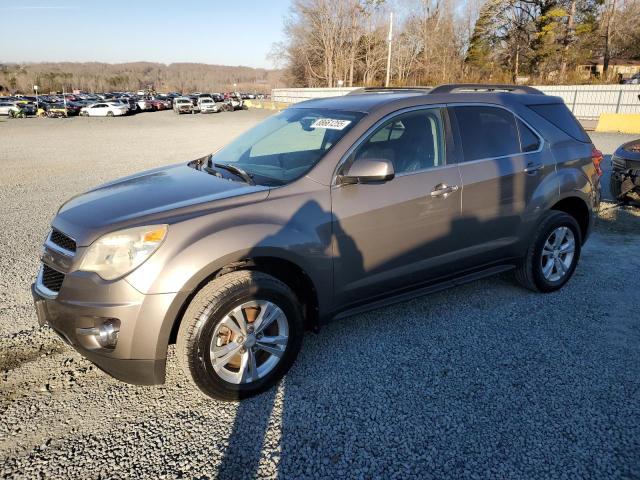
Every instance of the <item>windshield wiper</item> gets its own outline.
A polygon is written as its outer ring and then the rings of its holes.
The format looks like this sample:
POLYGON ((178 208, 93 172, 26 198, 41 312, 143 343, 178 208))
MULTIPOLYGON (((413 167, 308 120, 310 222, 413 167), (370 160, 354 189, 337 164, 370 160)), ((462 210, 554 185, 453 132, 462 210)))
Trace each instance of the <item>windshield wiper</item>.
POLYGON ((213 163, 213 167, 224 169, 230 172, 243 179, 247 183, 251 185, 256 185, 255 181, 251 177, 246 171, 236 166, 230 164, 218 163, 213 163))

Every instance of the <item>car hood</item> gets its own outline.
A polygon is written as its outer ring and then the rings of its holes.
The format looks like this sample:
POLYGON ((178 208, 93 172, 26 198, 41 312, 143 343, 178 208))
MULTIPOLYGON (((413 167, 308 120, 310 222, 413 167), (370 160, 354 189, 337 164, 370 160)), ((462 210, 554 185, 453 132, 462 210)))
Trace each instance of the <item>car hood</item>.
POLYGON ((614 152, 614 156, 627 160, 636 161, 640 161, 640 139, 637 139, 626 143, 622 145, 614 152))
POLYGON ((237 199, 238 203, 253 202, 263 200, 268 196, 269 188, 264 186, 253 186, 243 183, 220 178, 192 168, 186 164, 180 164, 147 171, 111 182, 72 198, 61 207, 53 222, 54 227, 75 239, 78 245, 88 245, 102 234, 119 229, 144 223, 165 223, 210 207, 232 208, 236 197, 243 197, 244 201, 237 199))

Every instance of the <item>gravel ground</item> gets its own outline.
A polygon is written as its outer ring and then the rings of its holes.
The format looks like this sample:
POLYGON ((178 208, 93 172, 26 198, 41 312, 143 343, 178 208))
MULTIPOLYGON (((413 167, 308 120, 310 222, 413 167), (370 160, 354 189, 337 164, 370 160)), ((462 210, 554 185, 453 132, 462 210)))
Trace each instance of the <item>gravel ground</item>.
MULTIPOLYGON (((102 373, 61 342, 46 328, 38 329, 28 290, 38 264, 37 255, 50 219, 63 199, 106 180, 146 168, 204 155, 268 114, 260 110, 207 116, 175 116, 168 112, 113 119, 24 120, 0 123, 0 412, 0 476, 7 478, 244 478, 255 477, 308 478, 640 478, 640 329, 637 310, 637 273, 640 267, 640 220, 638 210, 604 203, 598 228, 588 243, 574 278, 562 291, 545 296, 519 289, 507 274, 330 324, 306 340, 299 360, 278 389, 237 405, 207 400, 189 388, 170 351, 167 385, 160 387, 138 387, 117 382, 102 373)), ((619 135, 592 134, 596 145, 608 154, 626 138, 619 135)))

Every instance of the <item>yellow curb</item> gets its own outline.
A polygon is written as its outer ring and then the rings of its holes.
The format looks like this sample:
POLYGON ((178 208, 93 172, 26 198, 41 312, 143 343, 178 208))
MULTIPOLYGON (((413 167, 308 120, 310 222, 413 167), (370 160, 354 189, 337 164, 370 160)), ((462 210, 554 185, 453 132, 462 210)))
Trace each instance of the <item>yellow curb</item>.
POLYGON ((245 100, 244 104, 249 108, 259 108, 273 110, 282 110, 288 108, 289 104, 282 102, 277 102, 262 100, 245 100))
POLYGON ((636 134, 640 134, 640 114, 624 114, 604 113, 600 115, 595 131, 598 132, 616 132, 636 134))

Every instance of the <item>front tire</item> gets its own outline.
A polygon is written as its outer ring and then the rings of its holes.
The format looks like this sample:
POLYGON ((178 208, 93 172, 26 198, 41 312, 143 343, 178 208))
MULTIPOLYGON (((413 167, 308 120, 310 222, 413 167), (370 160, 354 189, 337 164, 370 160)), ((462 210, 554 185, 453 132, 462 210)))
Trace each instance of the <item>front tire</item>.
POLYGON ((114 117, 114 113, 112 111, 108 111, 110 112, 107 112, 106 116, 109 117, 114 117))
POLYGON ((516 270, 516 278, 520 284, 531 290, 546 293, 552 292, 560 289, 567 283, 575 271, 581 253, 582 237, 580 228, 575 218, 561 211, 550 211, 545 216, 538 227, 525 256, 516 270))
POLYGON ((304 328, 300 304, 291 289, 282 282, 267 274, 253 271, 237 271, 212 280, 196 294, 184 314, 177 337, 177 354, 183 370, 198 389, 211 398, 228 401, 233 401, 253 396, 270 388, 280 380, 293 364, 301 347, 304 328))

